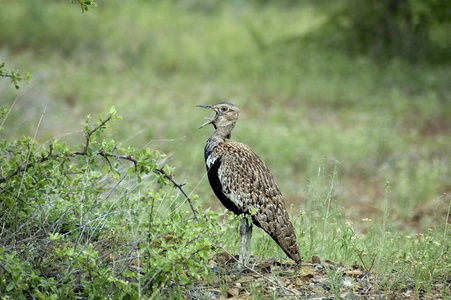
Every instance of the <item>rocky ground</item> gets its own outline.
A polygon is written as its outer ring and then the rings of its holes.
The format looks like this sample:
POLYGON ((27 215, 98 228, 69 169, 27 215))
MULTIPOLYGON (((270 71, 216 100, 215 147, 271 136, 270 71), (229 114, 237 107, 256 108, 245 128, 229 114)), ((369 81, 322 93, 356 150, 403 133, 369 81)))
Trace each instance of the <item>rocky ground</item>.
POLYGON ((318 256, 314 256, 310 262, 303 261, 301 268, 296 267, 293 261, 280 261, 273 259, 263 260, 256 258, 252 259, 250 268, 240 273, 235 272, 237 259, 224 252, 209 261, 217 276, 206 281, 201 279, 192 289, 186 291, 187 299, 328 299, 444 299, 451 294, 451 279, 447 283, 437 282, 428 292, 417 288, 413 279, 395 285, 397 290, 385 288, 380 285, 381 279, 378 275, 366 270, 361 266, 357 265, 347 268, 333 261, 322 261, 318 256))

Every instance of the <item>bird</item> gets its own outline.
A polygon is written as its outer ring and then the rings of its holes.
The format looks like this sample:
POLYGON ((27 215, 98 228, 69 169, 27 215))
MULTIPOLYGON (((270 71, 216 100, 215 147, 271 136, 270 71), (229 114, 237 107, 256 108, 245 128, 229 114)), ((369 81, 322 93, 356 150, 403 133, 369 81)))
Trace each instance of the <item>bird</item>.
POLYGON ((210 109, 215 112, 215 116, 207 120, 199 129, 212 124, 215 130, 205 144, 204 155, 208 179, 212 189, 217 197, 227 209, 237 215, 245 215, 240 220, 240 251, 238 263, 238 268, 242 270, 249 266, 252 225, 254 224, 264 230, 297 265, 301 265, 301 257, 294 228, 286 209, 282 194, 270 170, 259 156, 249 147, 242 143, 231 140, 231 133, 235 126, 239 115, 239 108, 233 103, 223 102, 212 105, 196 105, 200 107, 210 109))

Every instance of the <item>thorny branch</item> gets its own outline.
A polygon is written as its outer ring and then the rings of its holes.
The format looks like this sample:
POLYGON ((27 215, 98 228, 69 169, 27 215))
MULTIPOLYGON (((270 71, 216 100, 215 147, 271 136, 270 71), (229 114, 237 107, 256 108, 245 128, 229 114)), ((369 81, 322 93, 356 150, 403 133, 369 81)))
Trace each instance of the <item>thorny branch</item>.
MULTIPOLYGON (((103 121, 96 127, 89 131, 85 133, 86 141, 82 151, 77 151, 72 153, 68 153, 64 156, 68 157, 83 156, 88 156, 88 148, 90 143, 91 137, 95 132, 104 126, 107 122, 111 120, 112 116, 110 116, 103 121)), ((179 184, 173 179, 171 175, 168 174, 161 168, 156 169, 161 175, 170 180, 174 187, 178 189, 185 197, 188 201, 194 216, 194 219, 198 222, 197 212, 193 205, 192 201, 182 188, 185 184, 179 184)), ((98 151, 97 150, 96 154, 104 158, 111 167, 110 162, 108 158, 113 158, 121 160, 127 160, 133 163, 136 171, 137 167, 138 161, 131 156, 130 155, 122 156, 111 153, 106 152, 102 149, 98 151)), ((34 167, 34 164, 29 163, 24 166, 16 170, 16 171, 5 177, 0 177, 0 184, 5 182, 12 178, 12 177, 24 172, 33 167, 34 167)), ((59 157, 59 154, 53 154, 53 148, 51 144, 48 155, 40 157, 42 158, 38 163, 42 163, 53 158, 59 157)))
POLYGON ((138 161, 131 156, 130 155, 124 156, 117 155, 112 153, 108 153, 102 150, 100 150, 96 153, 103 157, 107 161, 111 168, 111 165, 108 159, 110 157, 120 160, 127 160, 133 163, 136 171, 137 169, 137 167, 138 161))
MULTIPOLYGON (((25 172, 30 168, 31 168, 35 165, 31 163, 29 163, 24 166, 18 169, 9 175, 5 177, 0 177, 0 184, 5 182, 12 178, 20 173, 25 172)), ((50 159, 51 158, 55 158, 59 156, 57 155, 50 155, 46 156, 43 156, 39 162, 40 163, 42 163, 50 159)), ((11 151, 7 150, 10 152, 13 152, 11 151)))
MULTIPOLYGON (((129 155, 125 156, 123 156, 117 155, 100 150, 96 153, 101 156, 111 165, 108 159, 110 157, 111 157, 122 160, 127 160, 133 162, 135 168, 136 170, 138 161, 129 155)), ((12 178, 13 177, 21 173, 25 172, 29 169, 35 166, 35 164, 29 163, 18 169, 16 171, 5 177, 0 177, 0 184, 5 182, 12 178)), ((50 154, 46 156, 43 156, 39 162, 40 163, 42 163, 49 160, 50 159, 59 157, 59 154, 50 154)), ((66 157, 85 156, 89 155, 88 154, 88 153, 84 151, 81 152, 79 151, 76 152, 67 154, 66 157)))
POLYGON ((174 186, 174 187, 178 188, 188 201, 192 210, 194 215, 194 218, 198 223, 199 221, 197 217, 197 212, 193 205, 192 201, 191 200, 188 195, 184 192, 184 191, 182 187, 186 184, 179 184, 173 180, 172 176, 169 175, 165 173, 163 169, 155 169, 166 178, 170 180, 174 186))
MULTIPOLYGON (((64 155, 65 157, 86 156, 88 155, 88 149, 90 141, 92 135, 109 121, 111 120, 111 116, 110 116, 102 122, 95 128, 85 134, 86 138, 86 143, 82 151, 77 151, 72 153, 68 153, 64 155)), ((13 177, 21 173, 25 172, 36 165, 28 162, 27 164, 17 169, 17 170, 5 177, 0 177, 0 184, 4 183, 13 177)), ((103 152, 105 151, 101 150, 96 153, 98 154, 106 159, 109 164, 108 157, 113 157, 117 159, 121 159, 128 160, 134 163, 134 164, 136 170, 137 161, 130 156, 119 156, 114 154, 103 152)), ((53 154, 53 148, 51 143, 48 155, 42 156, 38 163, 42 163, 51 159, 56 158, 60 156, 60 154, 53 154)), ((7 151, 14 154, 14 152, 10 150, 7 151)))
POLYGON ((86 133, 86 143, 84 147, 83 151, 73 153, 76 155, 87 155, 87 151, 89 146, 91 136, 98 130, 102 127, 109 121, 110 121, 112 117, 111 114, 108 118, 101 122, 97 127, 86 133))

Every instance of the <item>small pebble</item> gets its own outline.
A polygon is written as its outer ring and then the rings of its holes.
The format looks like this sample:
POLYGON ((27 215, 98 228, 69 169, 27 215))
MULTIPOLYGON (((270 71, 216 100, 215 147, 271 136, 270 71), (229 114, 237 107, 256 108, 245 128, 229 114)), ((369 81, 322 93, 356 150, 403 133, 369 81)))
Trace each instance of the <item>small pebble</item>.
POLYGON ((313 255, 312 258, 312 263, 315 264, 321 264, 321 259, 319 255, 313 255))

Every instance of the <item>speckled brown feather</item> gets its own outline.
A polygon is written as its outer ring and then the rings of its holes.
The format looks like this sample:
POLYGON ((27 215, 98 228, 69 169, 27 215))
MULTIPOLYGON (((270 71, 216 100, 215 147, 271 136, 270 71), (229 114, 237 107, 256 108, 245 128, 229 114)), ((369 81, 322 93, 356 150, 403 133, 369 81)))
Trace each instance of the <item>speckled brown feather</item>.
POLYGON ((300 263, 301 259, 294 228, 290 220, 286 210, 282 195, 270 171, 260 157, 251 149, 247 146, 241 143, 230 141, 226 141, 216 147, 211 154, 211 159, 220 159, 221 164, 218 170, 217 175, 222 186, 222 191, 238 209, 230 209, 233 211, 238 211, 245 214, 251 214, 254 207, 255 214, 252 217, 254 224, 261 228, 271 236, 287 255, 298 263, 300 263))
POLYGON ((282 195, 270 171, 263 161, 254 151, 244 144, 228 140, 237 120, 239 111, 235 105, 228 103, 219 103, 212 106, 204 106, 216 111, 217 115, 202 126, 213 124, 216 130, 207 142, 205 149, 205 158, 208 177, 213 190, 225 207, 236 214, 247 214, 252 215, 253 223, 269 234, 284 251, 288 256, 300 264, 301 258, 294 229, 286 210, 282 195), (226 106, 227 110, 222 111, 226 106))

